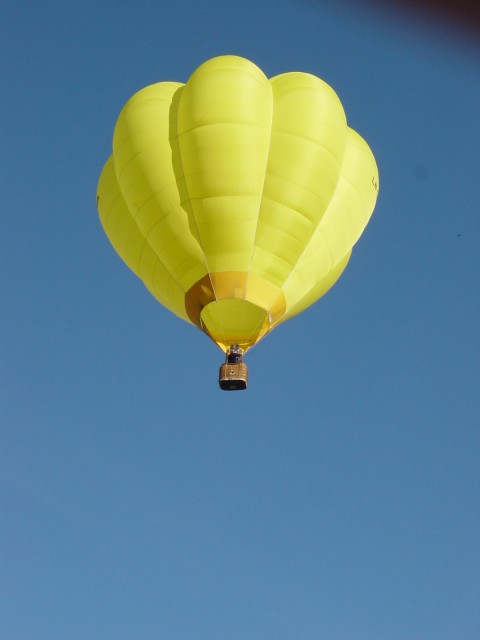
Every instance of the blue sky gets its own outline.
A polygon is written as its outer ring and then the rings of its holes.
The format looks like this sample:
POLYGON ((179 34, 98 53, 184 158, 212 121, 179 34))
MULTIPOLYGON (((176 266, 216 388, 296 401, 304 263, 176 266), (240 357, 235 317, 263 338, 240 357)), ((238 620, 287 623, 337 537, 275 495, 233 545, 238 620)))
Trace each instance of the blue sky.
POLYGON ((480 103, 479 41, 418 14, 387 14, 362 3, 298 0, 136 2, 17 2, 3 0, 1 25, 3 43, 1 269, 1 510, 0 637, 10 640, 156 640, 266 640, 474 640, 480 633, 479 483, 479 187, 480 103), (202 61, 225 52, 249 57, 270 76, 289 70, 311 71, 331 84, 342 99, 350 125, 368 139, 380 169, 380 195, 373 219, 355 249, 347 271, 329 294, 305 313, 278 328, 249 355, 250 387, 244 393, 222 393, 215 382, 222 355, 201 333, 161 308, 113 252, 98 222, 95 201, 97 178, 110 150, 115 117, 132 92, 160 80, 184 81, 202 61))

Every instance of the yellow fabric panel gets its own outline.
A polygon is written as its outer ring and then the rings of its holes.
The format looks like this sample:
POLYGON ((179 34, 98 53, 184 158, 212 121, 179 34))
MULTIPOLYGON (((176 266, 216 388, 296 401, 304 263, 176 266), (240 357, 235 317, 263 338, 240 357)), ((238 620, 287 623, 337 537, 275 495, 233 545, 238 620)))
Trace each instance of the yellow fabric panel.
POLYGON ((300 313, 317 301, 329 291, 337 281, 343 272, 347 265, 351 255, 350 250, 348 254, 329 270, 323 278, 317 280, 316 284, 303 295, 303 297, 298 297, 296 303, 290 305, 288 310, 278 324, 287 320, 300 313))
POLYGON ((113 157, 110 157, 104 167, 98 184, 97 197, 100 220, 105 231, 116 251, 129 267, 141 278, 140 262, 145 243, 145 239, 138 229, 125 204, 116 179, 113 157))
POLYGON ((192 284, 206 273, 205 262, 202 252, 190 229, 190 219, 181 204, 173 158, 179 155, 176 133, 176 108, 183 84, 175 83, 158 83, 140 91, 132 97, 122 111, 116 124, 113 143, 113 153, 117 178, 128 208, 139 229, 148 239, 150 246, 161 259, 167 269, 186 291, 192 284))
POLYGON ((271 79, 274 98, 274 108, 270 151, 265 179, 265 183, 252 261, 252 272, 268 278, 280 287, 285 281, 314 232, 329 203, 338 181, 346 142, 346 120, 343 108, 335 92, 323 81, 309 74, 301 73, 287 73, 271 79))
POLYGON ((128 266, 143 281, 145 285, 158 301, 184 320, 189 321, 184 304, 184 292, 178 283, 165 267, 135 223, 120 191, 115 172, 113 157, 110 157, 103 169, 98 183, 97 200, 100 220, 106 234, 115 250, 128 266))
POLYGON ((223 56, 206 62, 197 69, 188 81, 179 100, 178 111, 178 131, 182 168, 185 179, 185 197, 189 199, 193 220, 192 228, 202 248, 209 271, 248 271, 260 207, 270 141, 273 102, 271 84, 260 69, 247 60, 234 56, 223 56))
MULTIPOLYGON (((283 290, 287 303, 287 313, 295 305, 297 313, 306 308, 325 293, 322 281, 326 276, 329 283, 329 270, 336 272, 337 268, 348 255, 363 231, 372 213, 376 201, 378 189, 378 171, 373 155, 366 142, 352 129, 348 129, 347 143, 339 181, 328 207, 309 243, 283 286, 283 290), (305 298, 306 291, 312 292, 305 298), (319 295, 314 294, 318 287, 319 295), (303 299, 302 305, 297 304, 303 299)), ((335 283, 336 277, 327 288, 335 283)), ((338 277, 344 268, 340 268, 338 277)))
POLYGON ((201 313, 201 322, 206 331, 223 350, 232 345, 238 345, 246 351, 262 336, 262 329, 267 317, 266 311, 247 301, 235 299, 228 299, 209 303, 201 313))

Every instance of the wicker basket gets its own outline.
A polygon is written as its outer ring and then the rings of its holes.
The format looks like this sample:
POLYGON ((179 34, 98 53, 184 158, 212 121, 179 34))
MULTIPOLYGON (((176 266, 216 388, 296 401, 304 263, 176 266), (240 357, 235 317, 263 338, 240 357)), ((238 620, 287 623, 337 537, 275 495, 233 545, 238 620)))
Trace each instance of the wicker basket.
POLYGON ((247 366, 243 361, 238 363, 224 363, 220 366, 219 375, 219 385, 222 390, 243 390, 247 388, 248 378, 248 371, 247 366))

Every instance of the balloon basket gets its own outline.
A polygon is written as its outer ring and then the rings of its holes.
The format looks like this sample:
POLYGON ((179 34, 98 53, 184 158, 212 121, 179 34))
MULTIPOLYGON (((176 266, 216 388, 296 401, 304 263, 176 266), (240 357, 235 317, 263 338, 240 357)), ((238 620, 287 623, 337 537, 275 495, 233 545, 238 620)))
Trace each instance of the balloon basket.
POLYGON ((247 388, 248 378, 248 370, 247 366, 244 362, 234 363, 225 362, 220 366, 219 375, 219 383, 220 389, 227 391, 244 390, 247 388))

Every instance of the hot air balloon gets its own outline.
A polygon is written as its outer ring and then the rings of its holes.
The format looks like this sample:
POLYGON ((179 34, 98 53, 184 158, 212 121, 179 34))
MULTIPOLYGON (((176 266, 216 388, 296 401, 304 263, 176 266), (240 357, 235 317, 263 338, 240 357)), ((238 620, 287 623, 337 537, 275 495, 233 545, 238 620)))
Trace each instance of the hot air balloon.
POLYGON ((145 87, 130 98, 119 115, 113 134, 113 149, 98 182, 97 201, 101 223, 114 249, 162 305, 184 320, 198 327, 227 354, 218 377, 222 390, 246 389, 248 372, 242 356, 275 327, 309 307, 330 289, 347 265, 352 249, 373 213, 378 191, 378 172, 373 154, 364 139, 348 126, 342 104, 332 88, 316 76, 300 72, 285 73, 268 79, 256 65, 240 56, 226 55, 208 60, 194 71, 187 83, 161 82, 145 87))

